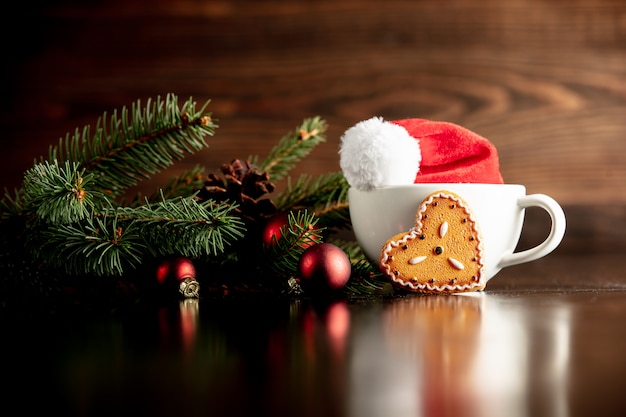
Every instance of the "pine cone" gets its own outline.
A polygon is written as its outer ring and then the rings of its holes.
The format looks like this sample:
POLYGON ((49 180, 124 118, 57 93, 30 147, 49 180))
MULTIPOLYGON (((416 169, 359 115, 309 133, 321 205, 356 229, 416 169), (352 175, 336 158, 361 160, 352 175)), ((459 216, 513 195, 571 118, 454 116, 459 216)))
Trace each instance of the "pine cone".
POLYGON ((266 219, 276 213, 277 209, 275 204, 266 196, 275 190, 274 184, 270 182, 268 173, 260 171, 248 161, 236 159, 229 164, 223 164, 221 170, 223 177, 213 174, 209 174, 203 187, 199 190, 197 197, 200 201, 211 200, 222 202, 226 201, 239 204, 235 211, 245 222, 255 222, 266 219))

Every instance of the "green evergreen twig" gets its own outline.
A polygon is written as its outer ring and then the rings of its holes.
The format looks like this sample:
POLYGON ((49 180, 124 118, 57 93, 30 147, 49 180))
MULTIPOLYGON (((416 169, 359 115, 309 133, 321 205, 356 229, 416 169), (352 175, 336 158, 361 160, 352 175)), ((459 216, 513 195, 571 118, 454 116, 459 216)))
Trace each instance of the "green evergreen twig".
POLYGON ((71 223, 49 224, 41 233, 42 241, 32 242, 32 247, 39 247, 43 262, 53 268, 59 268, 71 275, 121 275, 137 268, 147 260, 175 254, 194 258, 206 256, 217 256, 244 235, 245 231, 240 218, 229 215, 235 206, 210 202, 198 203, 192 196, 164 200, 155 204, 147 204, 136 208, 126 207, 109 207, 80 221, 71 223))
POLYGON ((350 223, 347 193, 349 186, 341 172, 335 172, 314 177, 307 175, 301 175, 294 184, 289 180, 285 190, 275 198, 275 202, 279 210, 298 210, 307 208, 315 213, 325 227, 334 227, 343 228, 348 227, 350 223))
MULTIPOLYGON (((17 267, 50 285, 65 274, 80 278, 99 276, 116 276, 132 282, 134 272, 151 261, 172 255, 186 256, 214 269, 245 272, 237 276, 223 277, 221 285, 242 289, 282 288, 291 294, 296 293, 299 260, 307 247, 329 239, 330 228, 345 228, 350 226, 347 194, 348 184, 340 171, 314 177, 302 174, 293 184, 288 172, 319 144, 325 141, 326 122, 318 117, 307 119, 293 131, 283 136, 262 161, 256 156, 248 158, 255 168, 249 172, 250 177, 239 178, 247 172, 229 172, 229 182, 223 186, 236 200, 198 199, 198 192, 206 185, 203 167, 197 166, 173 178, 155 194, 143 199, 138 197, 129 204, 117 201, 128 189, 187 155, 208 146, 204 137, 213 135, 216 125, 206 109, 208 101, 197 111, 191 97, 179 109, 177 97, 170 94, 164 99, 148 100, 144 107, 138 100, 129 112, 125 107, 108 117, 106 113, 98 120, 93 131, 89 125, 60 139, 58 145, 50 147, 48 158, 41 158, 25 175, 23 185, 11 194, 7 190, 0 204, 0 230, 6 232, 0 242, 0 272, 17 267), (263 245, 258 235, 263 225, 258 223, 267 218, 257 200, 259 188, 265 190, 278 210, 289 212, 288 224, 281 229, 282 237, 268 246, 263 245), (287 189, 274 198, 266 182, 287 178, 287 189), (53 276, 40 266, 63 273, 53 276)), ((334 240, 348 254, 352 265, 352 278, 343 291, 347 295, 388 294, 389 286, 375 266, 366 259, 356 243, 334 240)), ((0 288, 14 288, 19 271, 2 274, 9 283, 0 280, 0 288)))
POLYGON ((204 185, 204 176, 205 168, 197 164, 192 168, 177 175, 171 177, 166 184, 148 196, 143 196, 139 194, 131 201, 126 205, 133 207, 144 204, 146 200, 149 202, 155 202, 176 197, 189 196, 197 192, 204 185))
POLYGON ((245 227, 243 221, 238 217, 230 214, 237 206, 233 204, 219 204, 212 201, 200 202, 196 201, 193 195, 186 197, 178 197, 170 199, 164 199, 157 203, 148 203, 136 208, 122 207, 115 210, 115 215, 128 219, 134 220, 150 251, 155 256, 160 256, 177 254, 193 258, 205 256, 217 256, 224 252, 226 248, 245 235, 245 227))
POLYGON ((277 239, 273 237, 271 244, 265 247, 265 263, 267 268, 271 271, 287 278, 297 275, 299 261, 303 252, 310 246, 323 241, 323 233, 325 229, 317 226, 318 219, 313 213, 309 213, 306 209, 299 211, 291 211, 288 216, 288 224, 284 225, 280 230, 281 238, 277 239))
POLYGON ((68 135, 60 139, 58 145, 50 147, 48 161, 68 161, 79 162, 85 170, 94 174, 94 180, 99 188, 115 196, 119 195, 132 186, 171 165, 174 161, 183 159, 186 154, 198 151, 208 146, 204 137, 213 135, 216 126, 209 113, 205 112, 208 101, 198 110, 194 101, 190 98, 179 108, 177 96, 168 94, 164 100, 159 97, 154 101, 150 100, 142 107, 140 100, 133 104, 130 113, 125 106, 119 111, 115 110, 109 118, 106 112, 99 118, 93 131, 90 126, 85 126, 82 131, 77 129, 72 136, 68 135))
POLYGON ((257 156, 253 156, 249 158, 262 171, 268 172, 272 181, 277 181, 285 177, 288 173, 299 161, 305 157, 319 144, 326 140, 325 135, 327 128, 326 122, 319 117, 315 117, 304 120, 300 127, 282 137, 276 146, 273 148, 265 159, 259 162, 257 156))
POLYGON ((87 217, 106 200, 105 194, 93 189, 94 175, 86 174, 84 169, 80 169, 80 163, 67 161, 61 167, 57 160, 50 162, 46 161, 38 164, 26 172, 21 195, 21 208, 28 214, 37 216, 39 220, 50 223, 64 223, 77 221, 87 217))
POLYGON ((147 248, 144 241, 132 222, 126 222, 114 216, 90 216, 81 222, 75 223, 52 225, 41 233, 43 239, 31 247, 39 246, 37 254, 49 268, 58 269, 69 275, 102 276, 120 276, 129 270, 136 269, 145 259, 143 255, 147 248))

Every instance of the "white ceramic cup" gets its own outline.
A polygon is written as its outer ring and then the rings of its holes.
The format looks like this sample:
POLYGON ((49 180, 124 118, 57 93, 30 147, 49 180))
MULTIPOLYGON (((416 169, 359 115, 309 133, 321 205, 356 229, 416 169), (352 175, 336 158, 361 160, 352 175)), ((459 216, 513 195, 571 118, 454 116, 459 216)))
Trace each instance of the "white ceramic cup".
POLYGON ((373 262, 378 262, 382 247, 388 239, 399 233, 408 232, 415 224, 417 211, 422 201, 430 194, 437 191, 449 191, 461 197, 467 204, 473 213, 480 230, 483 247, 485 282, 497 274, 502 268, 536 260, 549 254, 559 245, 565 233, 566 225, 565 215, 560 205, 552 198, 543 194, 526 195, 526 189, 523 185, 511 184, 426 183, 389 187, 366 191, 350 188, 348 196, 351 221, 356 239, 366 256, 373 262), (522 251, 514 252, 520 238, 525 214, 525 208, 540 207, 548 213, 551 219, 551 229, 545 240, 536 246, 522 251))

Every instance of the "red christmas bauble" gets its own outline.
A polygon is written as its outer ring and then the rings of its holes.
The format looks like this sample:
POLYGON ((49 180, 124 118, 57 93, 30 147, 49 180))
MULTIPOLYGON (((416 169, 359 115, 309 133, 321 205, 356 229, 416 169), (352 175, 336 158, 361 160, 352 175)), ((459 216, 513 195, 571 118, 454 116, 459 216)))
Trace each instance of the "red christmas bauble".
POLYGON ((299 261, 298 269, 300 276, 300 283, 304 290, 308 288, 312 290, 337 290, 343 288, 348 281, 351 275, 351 264, 347 255, 342 249, 335 245, 330 243, 319 243, 308 248, 304 251, 299 261))
MULTIPOLYGON (((266 247, 270 247, 274 242, 280 240, 282 237, 281 227, 282 228, 289 225, 289 212, 282 212, 269 219, 264 228, 262 232, 262 239, 263 243, 266 247)), ((314 242, 306 242, 301 245, 304 249, 315 244, 314 242)))
POLYGON ((163 260, 157 267, 156 272, 156 278, 158 283, 163 286, 177 286, 181 294, 189 298, 198 297, 199 285, 196 279, 196 270, 194 264, 190 259, 183 257, 174 257, 163 260))

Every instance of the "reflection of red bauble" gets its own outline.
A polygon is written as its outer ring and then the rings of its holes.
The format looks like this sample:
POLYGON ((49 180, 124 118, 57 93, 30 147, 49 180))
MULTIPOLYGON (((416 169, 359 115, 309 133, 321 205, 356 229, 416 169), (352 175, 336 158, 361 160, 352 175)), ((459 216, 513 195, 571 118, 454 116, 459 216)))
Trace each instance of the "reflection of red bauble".
MULTIPOLYGON (((264 228, 262 234, 262 239, 263 243, 266 247, 270 247, 273 244, 274 240, 277 241, 282 238, 281 227, 289 225, 289 212, 282 212, 269 219, 264 228)), ((303 243, 301 247, 305 248, 310 246, 314 243, 303 243)))
POLYGON ((345 252, 337 246, 330 243, 320 243, 307 248, 303 253, 300 259, 298 268, 303 289, 328 290, 337 290, 343 288, 348 281, 351 275, 351 264, 349 259, 345 252))

